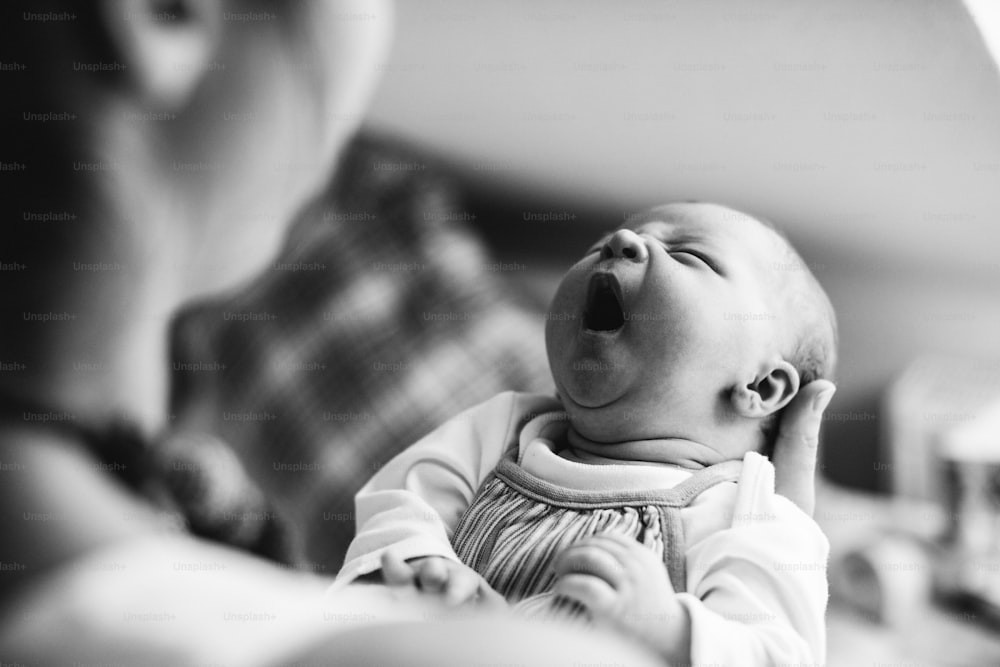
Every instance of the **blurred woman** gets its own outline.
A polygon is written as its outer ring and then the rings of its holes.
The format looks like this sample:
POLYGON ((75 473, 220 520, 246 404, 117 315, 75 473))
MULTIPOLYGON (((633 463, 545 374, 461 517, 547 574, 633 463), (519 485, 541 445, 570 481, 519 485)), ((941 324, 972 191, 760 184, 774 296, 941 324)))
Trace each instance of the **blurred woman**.
POLYGON ((190 538, 176 529, 176 516, 154 511, 144 457, 168 428, 168 348, 171 317, 184 302, 235 288, 262 269, 280 246, 286 220, 325 181, 341 147, 353 132, 375 83, 376 65, 388 46, 392 20, 386 3, 360 0, 270 2, 266 0, 104 0, 85 4, 53 1, 5 3, 2 23, 4 132, 2 140, 4 229, 0 298, 0 460, 4 468, 0 482, 0 594, 4 603, 0 660, 25 656, 43 664, 61 656, 84 662, 168 650, 189 660, 217 656, 267 660, 261 644, 283 645, 329 631, 330 622, 240 622, 246 613, 279 616, 279 609, 319 598, 325 585, 190 538), (60 636, 50 634, 69 619, 85 628, 60 636), (238 621, 222 624, 227 612, 238 621))

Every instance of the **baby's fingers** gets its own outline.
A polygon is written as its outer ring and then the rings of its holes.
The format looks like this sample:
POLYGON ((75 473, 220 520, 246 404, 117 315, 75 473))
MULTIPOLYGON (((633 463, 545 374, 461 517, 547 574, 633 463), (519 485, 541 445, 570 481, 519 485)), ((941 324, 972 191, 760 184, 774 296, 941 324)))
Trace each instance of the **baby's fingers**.
POLYGON ((382 553, 381 560, 382 575, 385 583, 389 586, 396 587, 408 586, 414 584, 415 575, 413 567, 397 555, 390 549, 382 553))
POLYGON ((445 587, 445 603, 449 606, 457 606, 475 600, 477 594, 480 586, 480 577, 470 570, 456 569, 451 572, 445 587))
POLYGON ((480 609, 489 610, 498 610, 507 608, 507 601, 503 596, 488 585, 485 581, 480 581, 476 603, 480 609))
POLYGON ((578 603, 585 607, 595 619, 612 618, 616 611, 619 594, 604 580, 587 574, 568 574, 559 578, 552 589, 555 593, 578 603))
MULTIPOLYGON (((612 532, 608 532, 595 535, 580 543, 594 546, 605 551, 614 558, 623 572, 622 578, 630 582, 637 587, 655 583, 670 583, 662 558, 650 548, 644 546, 633 538, 612 532)), ((616 586, 619 591, 622 587, 616 586)))
POLYGON ((429 557, 421 560, 415 563, 415 568, 417 571, 417 579, 420 587, 423 591, 433 593, 440 593, 444 590, 449 578, 448 564, 443 558, 433 557, 429 557))
POLYGON ((583 574, 603 580, 610 588, 617 588, 621 585, 624 575, 624 568, 621 562, 600 543, 592 540, 588 540, 576 544, 567 548, 557 556, 553 564, 553 568, 557 578, 574 574, 583 574))
POLYGON ((446 585, 444 601, 447 606, 454 607, 469 604, 477 606, 481 609, 490 610, 505 608, 507 604, 503 596, 493 590, 485 580, 475 571, 463 566, 451 567, 448 581, 446 585))

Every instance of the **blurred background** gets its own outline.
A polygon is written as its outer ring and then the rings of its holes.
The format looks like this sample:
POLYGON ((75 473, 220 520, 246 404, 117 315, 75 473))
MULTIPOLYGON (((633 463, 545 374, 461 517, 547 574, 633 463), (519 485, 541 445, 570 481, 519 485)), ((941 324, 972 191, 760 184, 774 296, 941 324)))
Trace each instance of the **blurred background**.
POLYGON ((831 297, 840 323, 839 390, 824 419, 817 518, 831 539, 829 665, 1000 665, 1000 81, 1000 3, 993 0, 686 1, 430 0, 398 3, 395 49, 378 67, 383 80, 374 104, 327 194, 302 214, 274 270, 234 299, 193 309, 179 323, 174 368, 177 421, 239 444, 253 475, 278 496, 306 543, 309 568, 335 572, 353 531, 352 495, 388 458, 455 413, 504 389, 551 391, 542 340, 542 315, 561 275, 600 234, 644 206, 676 200, 714 200, 770 219, 787 234, 831 297), (273 313, 269 322, 232 322, 220 310, 273 313))

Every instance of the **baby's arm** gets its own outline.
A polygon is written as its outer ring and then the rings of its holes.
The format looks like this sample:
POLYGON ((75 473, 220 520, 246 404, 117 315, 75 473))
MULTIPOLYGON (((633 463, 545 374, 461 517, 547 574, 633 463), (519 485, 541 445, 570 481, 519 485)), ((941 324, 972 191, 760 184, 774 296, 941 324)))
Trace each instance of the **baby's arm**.
POLYGON ((826 576, 828 541, 814 521, 787 499, 774 493, 773 466, 767 463, 754 467, 741 478, 731 527, 713 534, 688 549, 687 560, 689 592, 677 595, 691 622, 691 661, 703 663, 738 664, 823 664, 825 660, 825 611, 828 594, 826 576))
POLYGON ((757 481, 743 477, 731 527, 713 534, 688 549, 687 561, 689 593, 676 594, 661 559, 633 539, 607 534, 583 540, 564 551, 553 563, 558 578, 554 591, 584 605, 597 623, 607 624, 644 641, 674 664, 822 664, 825 659, 824 613, 827 595, 825 572, 828 543, 816 524, 788 500, 773 493, 773 468, 768 464, 758 468, 757 481))
POLYGON ((519 420, 523 415, 559 408, 550 397, 509 393, 497 396, 453 418, 390 461, 369 481, 356 497, 357 534, 349 548, 345 565, 338 576, 338 586, 383 569, 383 553, 389 551, 398 563, 433 555, 460 566, 460 561, 451 546, 450 538, 464 510, 468 507, 480 485, 491 472, 510 445, 516 446, 519 420))
POLYGON ((610 626, 639 639, 668 659, 669 664, 690 664, 690 624, 688 616, 677 597, 663 562, 655 553, 632 538, 612 533, 605 533, 582 540, 556 556, 553 566, 557 577, 554 592, 582 604, 596 623, 610 626))

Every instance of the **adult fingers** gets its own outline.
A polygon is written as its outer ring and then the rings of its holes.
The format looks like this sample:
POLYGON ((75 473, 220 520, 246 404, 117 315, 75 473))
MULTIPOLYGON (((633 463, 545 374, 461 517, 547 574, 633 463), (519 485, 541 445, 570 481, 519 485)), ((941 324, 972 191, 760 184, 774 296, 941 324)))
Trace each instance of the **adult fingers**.
POLYGON ((776 473, 775 480, 776 492, 788 498, 808 514, 812 515, 815 502, 815 470, 820 430, 823 414, 836 390, 836 386, 831 382, 824 380, 815 380, 802 388, 783 413, 779 425, 779 431, 774 450, 773 461, 776 473))

